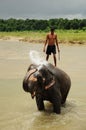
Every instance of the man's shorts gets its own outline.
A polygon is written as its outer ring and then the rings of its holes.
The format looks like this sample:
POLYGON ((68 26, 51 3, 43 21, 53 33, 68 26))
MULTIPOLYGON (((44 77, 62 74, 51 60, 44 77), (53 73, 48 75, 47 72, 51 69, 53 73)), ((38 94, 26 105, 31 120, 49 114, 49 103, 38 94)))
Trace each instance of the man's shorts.
POLYGON ((49 46, 51 45, 48 45, 46 50, 46 54, 51 55, 51 53, 56 54, 56 46, 55 45, 49 46))

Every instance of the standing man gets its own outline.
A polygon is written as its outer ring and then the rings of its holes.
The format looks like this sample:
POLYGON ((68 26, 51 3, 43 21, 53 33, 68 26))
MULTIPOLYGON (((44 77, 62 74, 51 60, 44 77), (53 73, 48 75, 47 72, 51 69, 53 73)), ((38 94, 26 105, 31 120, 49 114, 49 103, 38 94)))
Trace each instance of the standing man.
POLYGON ((43 50, 45 53, 45 48, 47 44, 46 54, 47 54, 46 58, 47 62, 49 58, 49 54, 50 56, 52 52, 53 53, 53 57, 55 66, 56 66, 56 61, 57 63, 56 56, 56 47, 57 45, 58 52, 59 54, 60 50, 58 44, 57 36, 54 32, 55 30, 52 26, 51 31, 48 35, 47 33, 46 39, 43 50))

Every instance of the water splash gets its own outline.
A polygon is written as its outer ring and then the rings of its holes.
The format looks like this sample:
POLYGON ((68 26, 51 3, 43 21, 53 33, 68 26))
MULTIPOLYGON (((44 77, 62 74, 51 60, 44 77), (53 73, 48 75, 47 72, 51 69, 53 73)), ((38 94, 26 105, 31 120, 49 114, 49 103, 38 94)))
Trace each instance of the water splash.
POLYGON ((37 65, 41 64, 42 66, 44 64, 45 66, 48 62, 44 60, 44 59, 39 52, 35 51, 36 50, 32 50, 29 52, 29 56, 31 60, 31 62, 37 65))

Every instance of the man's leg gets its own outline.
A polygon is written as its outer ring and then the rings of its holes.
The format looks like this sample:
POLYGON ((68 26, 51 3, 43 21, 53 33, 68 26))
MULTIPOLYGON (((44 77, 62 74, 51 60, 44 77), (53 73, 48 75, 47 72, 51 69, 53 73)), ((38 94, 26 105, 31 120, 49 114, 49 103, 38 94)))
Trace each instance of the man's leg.
POLYGON ((57 55, 53 54, 54 61, 55 67, 56 65, 56 56, 57 55))
POLYGON ((49 58, 49 55, 47 53, 46 60, 47 62, 49 58))

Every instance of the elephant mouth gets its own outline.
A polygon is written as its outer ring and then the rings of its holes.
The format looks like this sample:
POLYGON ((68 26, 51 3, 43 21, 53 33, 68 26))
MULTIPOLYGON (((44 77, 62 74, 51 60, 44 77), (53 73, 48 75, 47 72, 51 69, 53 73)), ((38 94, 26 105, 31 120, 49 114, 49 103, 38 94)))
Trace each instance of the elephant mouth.
MULTIPOLYGON (((55 83, 55 79, 53 79, 49 84, 44 87, 46 91, 47 90, 50 89, 52 86, 53 88, 53 86, 55 83)), ((38 93, 36 87, 31 94, 32 99, 34 99, 34 98, 36 95, 38 93)), ((39 93, 41 94, 40 91, 39 93)))

